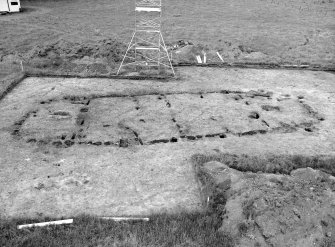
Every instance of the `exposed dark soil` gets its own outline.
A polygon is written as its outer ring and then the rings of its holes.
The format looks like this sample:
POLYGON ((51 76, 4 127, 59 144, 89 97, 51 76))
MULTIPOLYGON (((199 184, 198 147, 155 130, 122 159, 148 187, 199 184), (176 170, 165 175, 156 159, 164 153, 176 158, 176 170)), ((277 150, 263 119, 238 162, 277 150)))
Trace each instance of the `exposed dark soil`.
POLYGON ((335 178, 329 175, 334 173, 335 156, 283 156, 273 155, 262 157, 243 155, 222 154, 217 156, 195 155, 193 159, 199 181, 203 204, 220 219, 221 231, 230 233, 236 241, 237 246, 326 246, 332 246, 335 241, 334 234, 335 219, 332 215, 334 214, 334 204, 330 202, 334 200, 335 178), (276 170, 276 167, 286 167, 286 169, 276 170), (321 169, 322 172, 314 169, 321 169))
MULTIPOLYGON (((193 99, 198 93, 161 94, 156 98, 156 94, 128 95, 97 95, 75 96, 71 95, 63 96, 63 100, 50 99, 46 101, 41 101, 40 105, 49 110, 46 116, 44 110, 41 114, 36 110, 31 110, 22 116, 13 126, 12 136, 21 137, 28 143, 49 144, 58 148, 67 148, 75 144, 84 145, 127 147, 134 145, 152 145, 162 143, 175 143, 181 140, 188 141, 195 141, 210 138, 226 138, 230 136, 240 137, 271 133, 293 133, 302 129, 308 132, 318 131, 316 125, 326 118, 306 103, 296 103, 296 113, 306 115, 302 123, 297 119, 293 121, 289 121, 281 115, 276 115, 280 106, 264 105, 257 106, 266 112, 274 110, 273 116, 262 116, 262 112, 253 110, 256 106, 249 106, 250 110, 246 109, 245 118, 250 118, 253 124, 240 130, 235 129, 235 126, 231 125, 232 117, 219 110, 215 116, 208 116, 209 120, 203 118, 200 122, 194 121, 189 122, 185 116, 192 117, 192 105, 185 104, 183 111, 179 113, 179 98, 183 97, 193 99), (140 116, 126 118, 127 123, 123 123, 123 118, 117 124, 105 117, 101 118, 106 113, 97 111, 96 106, 109 109, 108 105, 119 107, 121 116, 123 106, 127 105, 128 100, 133 105, 126 111, 135 111, 140 116), (150 102, 156 100, 163 105, 158 112, 166 115, 166 122, 155 122, 156 115, 151 116, 152 111, 157 111, 150 102), (52 134, 52 129, 47 131, 49 124, 52 128, 56 124, 62 126, 61 120, 65 121, 62 132, 52 134), (34 130, 43 118, 49 118, 51 122, 38 128, 42 131, 39 135, 34 130), (63 104, 75 107, 75 112, 68 111, 57 108, 57 104, 63 104), (168 132, 162 136, 160 132, 163 128, 173 128, 177 131, 168 132), (21 129, 26 120, 30 121, 25 128, 21 129), (75 125, 68 122, 74 117, 75 125), (151 129, 150 134, 145 132, 147 128, 151 129), (202 125, 210 125, 204 130, 202 125), (106 134, 96 136, 96 132, 106 134), (218 119, 224 119, 219 124, 218 119), (100 121, 104 121, 100 131, 101 125, 100 121), (99 106, 102 102, 105 106, 99 106), (147 109, 145 112, 141 107, 147 109), (137 120, 141 125, 136 124, 137 120), (297 108, 300 104, 301 109, 297 108), (270 119, 271 124, 267 123, 270 119)), ((194 104, 199 104, 199 109, 202 109, 204 117, 211 106, 211 102, 226 104, 225 108, 230 109, 230 105, 234 100, 247 99, 255 105, 263 103, 264 99, 259 101, 258 96, 267 100, 272 100, 273 92, 257 91, 252 90, 247 92, 222 90, 217 92, 202 92, 200 98, 196 97, 194 104), (207 102, 199 103, 205 98, 207 102)), ((284 112, 288 111, 285 100, 281 105, 284 112)))

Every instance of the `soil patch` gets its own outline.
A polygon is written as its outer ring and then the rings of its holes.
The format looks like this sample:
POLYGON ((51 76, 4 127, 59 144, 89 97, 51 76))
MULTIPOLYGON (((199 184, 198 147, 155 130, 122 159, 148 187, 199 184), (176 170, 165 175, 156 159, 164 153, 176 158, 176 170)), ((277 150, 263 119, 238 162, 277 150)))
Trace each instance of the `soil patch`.
POLYGON ((303 129, 310 132, 316 131, 318 122, 325 120, 320 118, 320 114, 306 103, 301 104, 295 98, 277 102, 275 108, 281 107, 281 111, 268 112, 268 107, 264 111, 264 103, 276 101, 271 96, 272 92, 243 91, 237 92, 230 92, 225 90, 221 92, 202 92, 200 97, 196 94, 183 93, 162 95, 153 94, 128 96, 102 95, 95 94, 82 97, 64 96, 62 100, 54 99, 46 101, 41 101, 36 110, 30 111, 14 124, 13 135, 21 137, 23 141, 30 142, 34 140, 59 147, 68 147, 76 144, 113 145, 117 146, 142 145, 148 145, 160 143, 176 142, 181 139, 191 141, 201 140, 209 138, 225 138, 230 135, 239 136, 253 135, 271 133, 291 133, 303 129), (246 99, 250 104, 245 104, 246 99))
MULTIPOLYGON (((326 246, 334 242, 335 218, 331 215, 334 215, 334 192, 335 178, 326 173, 308 168, 302 168, 291 171, 290 175, 281 175, 258 173, 243 173, 231 168, 225 164, 225 159, 220 160, 224 163, 215 161, 202 163, 195 157, 197 173, 201 186, 203 202, 209 209, 217 213, 217 217, 222 220, 221 231, 228 232, 234 236, 238 246, 326 246)), ((312 159, 317 163, 318 157, 298 157, 305 160, 312 159)), ((281 165, 290 160, 282 156, 281 165)), ((329 165, 334 165, 334 156, 328 161, 329 165)), ((274 166, 273 158, 269 157, 268 162, 274 166)), ((244 166, 243 161, 241 165, 238 160, 235 165, 244 166)), ((296 157, 291 158, 291 162, 295 162, 296 157)), ((254 158, 254 164, 258 164, 254 158)), ((242 159, 251 157, 243 157, 242 159)))
MULTIPOLYGON (((166 81, 62 78, 27 78, 1 100, 0 125, 1 168, 0 175, 1 216, 5 218, 26 216, 31 217, 51 216, 56 217, 74 216, 83 213, 103 216, 146 215, 158 212, 199 211, 203 210, 194 171, 190 157, 196 153, 215 154, 225 153, 234 154, 246 154, 248 158, 267 154, 334 155, 334 123, 333 74, 307 71, 272 71, 202 68, 183 68, 180 80, 172 79, 166 81), (281 111, 267 111, 262 109, 263 105, 279 106, 281 111), (250 112, 258 112, 259 118, 249 118, 250 112)), ((292 168, 281 163, 271 168, 265 159, 261 164, 274 172, 287 172, 292 168)), ((319 159, 319 168, 329 170, 332 166, 319 159)), ((256 166, 246 163, 249 170, 256 166)), ((232 167, 236 160, 231 156, 232 167)), ((301 163, 314 162, 302 159, 301 163)))

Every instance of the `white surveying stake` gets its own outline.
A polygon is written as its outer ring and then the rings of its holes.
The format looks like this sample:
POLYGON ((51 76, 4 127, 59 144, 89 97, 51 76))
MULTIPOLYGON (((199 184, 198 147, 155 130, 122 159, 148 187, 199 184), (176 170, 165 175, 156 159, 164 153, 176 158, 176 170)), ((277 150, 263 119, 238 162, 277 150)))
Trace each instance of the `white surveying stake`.
POLYGON ((129 67, 131 66, 136 68, 141 67, 153 67, 158 69, 158 74, 163 67, 170 69, 175 76, 175 73, 161 32, 162 0, 135 0, 135 30, 132 37, 117 73, 117 76, 123 67, 129 67))

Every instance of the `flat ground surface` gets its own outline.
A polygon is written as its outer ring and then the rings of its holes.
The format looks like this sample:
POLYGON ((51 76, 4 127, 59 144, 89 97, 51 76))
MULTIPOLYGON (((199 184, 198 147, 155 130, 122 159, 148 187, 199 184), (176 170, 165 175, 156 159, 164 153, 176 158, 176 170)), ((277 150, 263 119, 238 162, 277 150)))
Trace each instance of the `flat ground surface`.
POLYGON ((335 154, 335 133, 333 127, 335 123, 335 74, 323 72, 271 70, 184 68, 179 70, 180 78, 168 81, 146 81, 95 79, 27 78, 0 102, 0 217, 25 216, 69 216, 85 213, 96 215, 147 215, 153 212, 187 210, 201 210, 198 187, 190 160, 191 155, 198 153, 208 154, 222 152, 258 155, 271 153, 280 154, 335 154))
MULTIPOLYGON (((180 40, 184 40, 203 45, 215 50, 225 49, 233 45, 236 52, 231 59, 240 59, 239 54, 244 48, 239 49, 238 45, 246 46, 256 53, 252 56, 260 56, 261 61, 273 62, 312 63, 327 65, 334 65, 335 43, 335 2, 331 0, 234 0, 198 0, 188 1, 171 0, 162 2, 164 6, 163 19, 163 34, 167 43, 172 43, 180 40)), ((3 56, 10 54, 20 54, 28 59, 27 52, 38 45, 59 40, 74 41, 85 44, 89 42, 95 42, 100 39, 114 37, 123 42, 128 43, 134 28, 134 2, 119 0, 100 0, 94 1, 83 0, 79 1, 22 1, 23 13, 0 16, 1 31, 0 36, 0 62, 3 56)), ((7 57, 6 62, 12 59, 7 57)))

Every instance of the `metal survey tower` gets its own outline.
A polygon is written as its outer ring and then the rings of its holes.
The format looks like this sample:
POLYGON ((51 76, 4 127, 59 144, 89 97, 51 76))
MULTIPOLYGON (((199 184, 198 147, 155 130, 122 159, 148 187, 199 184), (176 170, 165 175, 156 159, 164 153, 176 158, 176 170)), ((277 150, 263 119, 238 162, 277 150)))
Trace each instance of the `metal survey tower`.
POLYGON ((162 9, 161 0, 135 0, 135 30, 132 37, 117 73, 118 75, 123 67, 152 67, 157 68, 159 74, 162 67, 170 69, 175 76, 175 73, 161 32, 161 21, 162 9))

